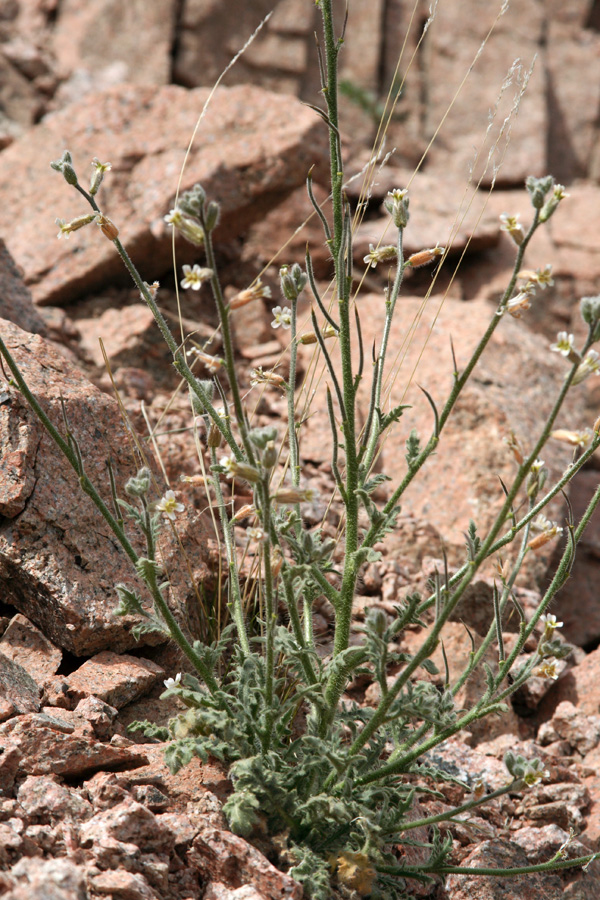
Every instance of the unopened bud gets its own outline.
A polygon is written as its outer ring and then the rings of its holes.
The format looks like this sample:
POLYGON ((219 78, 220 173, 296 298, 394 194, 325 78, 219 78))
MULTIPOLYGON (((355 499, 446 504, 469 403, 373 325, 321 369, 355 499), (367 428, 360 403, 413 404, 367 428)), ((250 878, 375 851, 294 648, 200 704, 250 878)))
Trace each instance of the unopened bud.
POLYGON ((411 255, 407 260, 406 265, 416 268, 430 264, 432 262, 438 257, 442 256, 445 251, 445 248, 437 246, 435 248, 425 249, 416 253, 411 255))
POLYGON ((151 475, 150 471, 147 467, 143 467, 137 472, 136 476, 134 476, 127 481, 124 488, 126 495, 133 497, 142 497, 146 495, 150 488, 151 475))
POLYGON ((408 190, 396 189, 387 193, 389 199, 384 202, 385 207, 391 216, 396 227, 400 229, 404 229, 408 223, 409 217, 409 200, 407 196, 408 190))
POLYGON ((217 449, 221 446, 222 442, 222 435, 220 431, 216 425, 212 423, 209 429, 207 442, 209 448, 217 449))
POLYGON ((102 232, 108 239, 112 241, 116 240, 119 234, 119 230, 118 229, 111 220, 103 215, 97 217, 97 222, 102 232))
POLYGON ((278 547, 274 547, 270 557, 271 565, 271 573, 274 579, 279 576, 284 560, 283 555, 281 551, 278 547))
POLYGON ((267 443, 262 455, 262 463, 265 468, 270 469, 277 463, 278 453, 274 441, 270 439, 267 443))
POLYGON ((211 201, 206 208, 205 219, 205 224, 207 232, 212 232, 218 223, 220 215, 220 205, 214 201, 211 201))
POLYGON ((552 176, 547 176, 539 179, 529 175, 526 180, 526 187, 529 193, 532 205, 536 209, 542 209, 546 195, 553 185, 553 180, 552 176))
POLYGON ((285 298, 290 301, 295 301, 303 290, 307 282, 307 275, 303 273, 299 264, 295 263, 292 267, 284 266, 280 268, 280 279, 282 292, 285 298))

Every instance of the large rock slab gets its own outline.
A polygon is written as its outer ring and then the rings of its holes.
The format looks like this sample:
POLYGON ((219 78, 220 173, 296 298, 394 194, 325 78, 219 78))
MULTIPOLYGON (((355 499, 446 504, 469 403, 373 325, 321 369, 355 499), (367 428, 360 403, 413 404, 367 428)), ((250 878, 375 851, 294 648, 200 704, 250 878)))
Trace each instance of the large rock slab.
POLYGON ((0 740, 5 747, 14 747, 19 751, 20 757, 17 770, 19 775, 43 775, 52 774, 71 778, 80 777, 111 766, 127 768, 135 768, 146 763, 146 758, 134 745, 130 748, 101 742, 87 735, 77 732, 72 725, 61 719, 44 714, 30 713, 13 717, 0 726, 0 740))
POLYGON ((45 680, 55 674, 61 662, 62 652, 47 639, 40 630, 33 625, 24 615, 17 614, 11 620, 0 640, 0 653, 25 669, 31 677, 41 687, 45 680))
POLYGON ((116 0, 103 0, 91 6, 83 0, 61 0, 51 35, 51 47, 60 63, 61 72, 70 75, 73 88, 80 88, 88 79, 91 87, 111 76, 120 80, 141 84, 164 84, 170 82, 171 54, 176 18, 176 0, 156 0, 152 3, 123 4, 116 0))
MULTIPOLYGON (((99 286, 128 278, 116 250, 95 226, 82 229, 68 241, 57 241, 56 216, 66 220, 90 211, 85 200, 48 166, 69 147, 81 182, 86 187, 92 157, 113 163, 98 197, 99 204, 120 230, 120 237, 147 282, 160 277, 172 267, 171 229, 162 220, 172 205, 190 139, 209 92, 203 88, 189 91, 176 86, 150 87, 127 85, 94 94, 93 113, 88 98, 53 114, 4 151, 2 161, 4 187, 0 229, 38 303, 49 304, 70 301, 99 286)), ((242 234, 251 222, 264 215, 273 204, 304 181, 311 166, 325 160, 327 131, 317 115, 295 100, 251 87, 242 86, 216 91, 187 159, 180 187, 182 191, 201 181, 209 196, 221 203, 222 217, 215 237, 219 242, 242 234)), ((197 250, 187 243, 180 262, 198 260, 197 250)))
POLYGON ((27 331, 44 334, 46 330, 44 322, 34 305, 29 291, 24 285, 21 274, 7 249, 4 241, 0 239, 0 318, 8 319, 27 331))
POLYGON ((538 60, 521 101, 517 100, 520 87, 539 50, 544 26, 544 9, 533 4, 521 4, 509 7, 503 16, 498 17, 499 5, 491 5, 484 0, 464 0, 459 8, 454 4, 439 4, 435 18, 425 38, 425 47, 422 54, 427 102, 425 108, 424 133, 429 140, 440 126, 439 134, 427 158, 430 165, 467 175, 474 163, 476 179, 488 167, 483 181, 490 184, 497 164, 501 165, 497 183, 520 184, 529 173, 545 174, 547 114, 545 93, 546 87, 542 65, 538 60), (493 29, 484 47, 481 46, 491 28, 493 29), (509 75, 514 60, 518 66, 509 75))
MULTIPOLYGON (((139 645, 129 632, 134 620, 113 616, 116 582, 135 583, 134 572, 107 524, 88 498, 82 494, 76 475, 41 426, 17 389, 5 386, 6 401, 0 405, 0 582, 4 599, 35 623, 53 643, 78 655, 89 655, 108 648, 117 652, 139 645)), ((137 469, 131 438, 123 424, 116 402, 93 386, 47 342, 0 319, 0 331, 33 393, 59 430, 64 431, 60 401, 64 402, 72 433, 79 442, 87 474, 111 509, 111 500, 106 461, 112 459, 119 496, 123 496, 124 483, 137 469)), ((189 561, 196 585, 208 576, 208 536, 198 517, 189 511, 181 515, 180 543, 173 529, 165 528, 161 537, 161 557, 173 586, 172 604, 185 614, 189 597, 196 596, 186 574, 189 561)), ((156 635, 146 635, 141 643, 156 643, 156 635)))
MULTIPOLYGON (((507 315, 500 323, 444 429, 436 453, 419 472, 400 501, 404 512, 413 513, 419 521, 431 522, 442 535, 451 561, 463 562, 464 533, 473 518, 483 536, 505 500, 498 478, 510 485, 516 473, 516 463, 503 439, 513 430, 526 449, 531 447, 552 407, 566 369, 562 360, 548 350, 548 342, 529 333, 523 322, 507 315)), ((433 413, 420 388, 426 388, 441 411, 453 384, 452 338, 459 370, 464 368, 494 313, 485 301, 464 302, 432 295, 426 303, 422 298, 403 296, 398 302, 397 315, 390 338, 384 395, 387 409, 400 404, 411 404, 383 443, 378 469, 392 477, 391 485, 399 484, 406 474, 405 441, 415 427, 424 446, 433 431, 433 413)), ((325 396, 326 375, 320 380, 300 437, 301 458, 324 464, 330 460, 330 435, 325 396)), ((379 345, 386 308, 382 296, 369 294, 358 300, 365 354, 379 345)), ((542 454, 553 478, 560 475, 573 456, 570 447, 551 441, 542 454)), ((569 406, 569 427, 583 427, 581 407, 586 385, 575 388, 569 406)), ((359 391, 359 424, 366 419, 371 378, 365 377, 359 391)), ((338 347, 329 347, 336 366, 340 363, 338 347)), ((545 546, 536 558, 541 562, 548 559, 545 546)), ((302 351, 307 362, 310 349, 302 351)), ((549 513, 557 516, 559 506, 549 513)))

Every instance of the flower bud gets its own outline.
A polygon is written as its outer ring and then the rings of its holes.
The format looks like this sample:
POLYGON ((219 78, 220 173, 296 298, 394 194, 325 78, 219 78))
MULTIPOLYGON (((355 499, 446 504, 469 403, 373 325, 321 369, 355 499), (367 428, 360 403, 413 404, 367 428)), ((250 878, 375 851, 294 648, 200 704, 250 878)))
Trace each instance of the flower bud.
POLYGON ((268 442, 262 455, 262 463, 265 468, 270 469, 274 467, 278 458, 278 453, 274 441, 272 440, 268 442))
POLYGON ((396 227, 400 229, 404 229, 408 223, 409 217, 409 200, 407 196, 408 190, 396 189, 387 193, 390 199, 386 200, 384 204, 386 209, 391 216, 396 227))
POLYGON ((221 446, 222 442, 222 435, 218 427, 213 423, 212 423, 209 429, 208 438, 207 443, 209 448, 217 449, 221 446))
POLYGON ((269 444, 274 442, 277 438, 277 428, 270 426, 263 427, 252 429, 249 434, 249 438, 254 446, 261 450, 265 450, 269 444))
POLYGON ((50 163, 51 167, 62 174, 69 185, 76 186, 78 183, 78 179, 72 164, 72 158, 70 152, 66 150, 60 159, 50 163))
MULTIPOLYGON (((201 415, 207 412, 204 404, 198 395, 190 388, 190 398, 193 411, 195 415, 201 415)), ((214 383, 210 380, 205 380, 195 379, 195 381, 200 390, 206 394, 211 404, 214 391, 214 383)))
POLYGON ((103 215, 97 217, 97 223, 103 233, 108 239, 112 241, 116 240, 119 234, 119 230, 118 229, 111 220, 103 215))
POLYGON ((407 260, 406 265, 416 268, 430 264, 432 262, 438 257, 442 256, 445 251, 445 248, 437 246, 435 248, 425 249, 411 255, 407 260))
POLYGON ((587 296, 582 298, 580 304, 580 311, 583 319, 590 327, 593 342, 600 340, 600 295, 595 296, 587 296))
POLYGON ((133 497, 141 497, 146 496, 150 488, 151 475, 150 470, 146 467, 142 467, 135 476, 131 477, 126 483, 124 489, 127 495, 133 497))
POLYGON ((203 210, 206 199, 206 193, 200 184, 195 184, 191 190, 184 192, 178 200, 178 206, 186 215, 198 218, 203 210))
POLYGON ((548 192, 553 186, 553 180, 552 176, 547 176, 539 179, 532 176, 528 176, 525 183, 531 199, 532 205, 535 209, 541 209, 544 204, 545 197, 548 192))
POLYGON ((307 276, 303 271, 299 265, 295 262, 291 269, 287 266, 281 267, 280 272, 281 290, 285 298, 289 301, 296 301, 308 281, 307 276))
POLYGON ((206 208, 205 219, 205 226, 208 233, 212 232, 217 225, 220 217, 220 205, 214 201, 211 201, 206 208))

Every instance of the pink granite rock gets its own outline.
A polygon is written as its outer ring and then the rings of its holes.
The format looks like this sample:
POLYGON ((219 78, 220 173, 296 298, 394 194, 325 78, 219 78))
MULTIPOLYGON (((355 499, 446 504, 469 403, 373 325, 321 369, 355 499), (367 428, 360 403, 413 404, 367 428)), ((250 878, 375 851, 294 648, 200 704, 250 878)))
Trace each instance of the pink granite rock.
POLYGON ((59 782, 56 776, 28 776, 20 786, 17 793, 17 800, 27 816, 30 823, 46 824, 68 819, 78 822, 91 818, 93 814, 93 809, 90 803, 82 797, 76 789, 70 789, 59 782))
POLYGON ((68 777, 81 776, 107 766, 118 765, 134 768, 145 763, 147 759, 134 748, 127 749, 100 742, 91 737, 78 735, 72 726, 56 717, 40 714, 31 713, 15 716, 0 726, 0 741, 19 750, 18 770, 19 775, 43 775, 51 773, 68 777))
MULTIPOLYGON (((5 586, 5 598, 43 630, 47 638, 76 654, 90 654, 109 647, 114 651, 131 648, 138 643, 129 632, 134 619, 114 617, 116 582, 134 583, 133 571, 107 525, 89 499, 82 495, 75 473, 46 434, 17 390, 11 387, 6 391, 11 401, 0 405, 0 445, 8 449, 0 462, 0 511, 4 517, 0 526, 0 582, 5 586)), ((124 496, 124 483, 136 470, 133 452, 116 402, 95 388, 48 343, 2 320, 1 332, 34 394, 60 431, 64 431, 60 401, 64 401, 70 427, 80 446, 86 471, 110 509, 112 505, 106 462, 111 457, 119 496, 124 496)), ((160 558, 170 576, 173 606, 184 615, 198 584, 208 577, 208 537, 199 517, 189 508, 181 518, 179 539, 172 528, 164 529, 160 539, 160 558), (181 546, 191 562, 182 557, 181 546), (195 580, 190 584, 189 571, 195 580)), ((160 636, 145 635, 144 643, 156 643, 160 636)))
POLYGON ((49 641, 40 630, 33 625, 25 616, 18 614, 11 619, 6 630, 0 639, 0 653, 22 666, 29 674, 40 687, 47 679, 56 673, 62 658, 62 651, 49 641))
POLYGON ((0 237, 0 318, 7 319, 25 330, 36 333, 45 333, 46 329, 44 321, 34 306, 30 292, 25 286, 20 273, 13 259, 7 249, 4 241, 0 237))
POLYGON ((513 107, 519 92, 519 78, 523 82, 537 52, 543 29, 543 11, 531 5, 506 8, 505 16, 499 17, 497 8, 478 0, 468 0, 459 5, 438 6, 435 18, 427 34, 425 54, 427 99, 424 130, 428 137, 442 124, 439 135, 428 157, 428 164, 465 175, 474 162, 476 178, 485 168, 490 150, 492 158, 486 174, 485 183, 491 182, 494 164, 503 163, 497 178, 499 182, 511 185, 522 182, 530 173, 545 174, 545 139, 548 115, 544 95, 545 88, 542 67, 536 65, 515 117, 513 107), (508 73, 516 59, 520 70, 513 72, 511 86, 507 87, 508 73), (471 79, 463 89, 460 84, 468 72, 471 79), (492 26, 493 30, 483 50, 481 45, 492 26), (491 109, 495 114, 486 138, 491 109), (452 108, 446 120, 441 122, 452 102, 452 108), (503 153, 508 135, 510 139, 508 151, 503 153), (513 116, 509 126, 504 121, 512 112, 513 116))
POLYGON ((98 813, 82 825, 79 831, 82 846, 101 845, 107 843, 109 839, 120 843, 133 844, 144 853, 169 853, 173 846, 173 840, 168 830, 162 826, 151 811, 141 804, 134 801, 131 797, 127 797, 123 802, 104 811, 98 813))
POLYGON ((55 859, 25 858, 12 867, 10 875, 15 887, 4 895, 5 900, 88 900, 89 896, 86 885, 86 875, 84 867, 64 858, 55 859))
POLYGON ((122 900, 160 900, 159 896, 150 886, 143 875, 120 869, 118 870, 107 870, 90 878, 90 885, 93 891, 100 896, 110 895, 111 898, 122 898, 122 900))
POLYGON ((299 900, 302 896, 302 887, 288 876, 280 872, 256 849, 242 838, 231 833, 213 828, 205 828, 195 837, 188 855, 188 860, 213 881, 221 882, 233 888, 237 888, 243 885, 251 885, 268 900, 299 900))
MULTIPOLYGON (((96 226, 84 228, 68 241, 57 242, 55 218, 69 219, 89 211, 86 203, 48 164, 69 146, 81 181, 86 184, 92 156, 113 163, 97 198, 103 210, 120 229, 120 238, 148 283, 172 268, 171 229, 162 221, 173 201, 188 143, 208 95, 206 90, 187 91, 174 85, 160 88, 129 85, 94 95, 94 117, 87 99, 49 117, 3 153, 5 192, 0 213, 0 234, 6 234, 7 246, 20 266, 37 302, 47 304, 72 300, 90 290, 116 280, 130 283, 118 254, 96 226), (35 207, 35 221, 19 213, 24 207, 35 207)), ((312 164, 323 162, 327 131, 313 112, 289 97, 275 96, 257 88, 239 87, 217 91, 189 155, 180 188, 185 190, 200 180, 210 198, 221 203, 221 220, 215 236, 218 243, 242 234, 251 222, 265 213, 277 199, 303 182, 312 164)), ((180 262, 197 261, 195 250, 188 243, 180 252, 180 262)))
POLYGON ((149 660, 127 655, 119 655, 109 651, 103 651, 87 661, 66 678, 68 684, 67 693, 75 702, 94 696, 119 709, 148 691, 165 673, 162 668, 149 660))
MULTIPOLYGON (((558 875, 549 873, 528 873, 530 874, 504 878, 495 876, 449 875, 446 880, 446 888, 448 900, 515 900, 525 897, 529 900, 563 900, 563 885, 558 875)), ((480 867, 506 868, 526 866, 530 864, 529 856, 515 843, 505 840, 483 841, 460 862, 462 866, 475 868, 480 867)))
POLYGON ((12 715, 38 711, 40 707, 40 689, 38 685, 32 678, 25 668, 0 652, 0 721, 8 718, 12 715))

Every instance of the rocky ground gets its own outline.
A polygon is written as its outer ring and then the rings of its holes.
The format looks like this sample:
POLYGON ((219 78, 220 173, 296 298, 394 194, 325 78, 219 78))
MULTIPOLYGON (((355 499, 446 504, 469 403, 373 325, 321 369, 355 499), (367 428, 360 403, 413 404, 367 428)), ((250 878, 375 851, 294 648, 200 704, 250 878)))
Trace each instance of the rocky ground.
MULTIPOLYGON (((161 281, 158 301, 175 326, 178 316, 171 241, 162 217, 171 207, 187 145, 209 87, 272 4, 163 0, 137 6, 115 0, 6 0, 0 5, 0 329, 34 391, 53 421, 61 422, 61 397, 91 476, 108 497, 106 459, 111 458, 118 491, 135 471, 142 452, 152 457, 158 490, 174 488, 185 509, 175 532, 165 529, 160 551, 172 585, 170 602, 194 636, 215 627, 209 612, 219 606, 219 553, 198 483, 179 481, 200 473, 187 398, 180 392, 151 316, 130 285, 112 246, 94 227, 57 242, 55 217, 67 219, 86 211, 75 193, 48 167, 67 145, 81 174, 94 156, 113 163, 99 198, 147 282, 161 281)), ((597 5, 584 0, 520 4, 501 19, 418 174, 414 169, 495 16, 487 2, 444 2, 422 46, 415 28, 407 33, 413 65, 383 153, 397 148, 370 186, 370 208, 358 229, 354 252, 361 272, 370 243, 378 243, 388 218, 381 203, 390 188, 411 184, 407 253, 440 244, 453 250, 433 282, 429 269, 408 276, 389 358, 401 360, 390 401, 413 404, 408 424, 426 435, 431 427, 431 411, 416 384, 441 401, 451 384, 450 336, 460 365, 484 329, 512 270, 512 241, 500 230, 499 214, 520 212, 524 221, 530 205, 521 184, 526 175, 552 173, 565 184, 570 198, 531 244, 527 266, 553 265, 554 282, 521 319, 503 322, 449 423, 434 463, 412 489, 381 561, 366 568, 356 597, 356 623, 372 604, 388 611, 409 590, 425 586, 445 552, 451 566, 461 559, 463 533, 474 516, 483 530, 502 500, 497 477, 511 478, 512 459, 502 437, 513 429, 524 441, 537 432, 564 372, 563 361, 547 349, 559 329, 583 336, 577 299, 597 292, 600 275, 599 18, 597 5), (502 130, 512 102, 506 90, 499 104, 483 158, 497 138, 491 166, 504 159, 490 196, 491 169, 475 162, 479 188, 464 192, 467 173, 513 58, 539 55, 518 115, 502 130)), ((158 702, 165 679, 185 666, 172 646, 135 642, 130 621, 113 616, 115 582, 131 582, 133 576, 17 391, 0 377, 0 895, 8 900, 257 900, 301 896, 301 888, 279 869, 275 850, 229 832, 220 808, 228 789, 224 771, 198 762, 171 776, 156 743, 146 743, 126 726, 137 718, 166 722, 176 701, 158 702)), ((326 130, 302 100, 318 102, 312 38, 314 5, 306 0, 279 0, 269 23, 218 91, 188 158, 181 189, 199 181, 222 205, 217 254, 228 297, 247 286, 260 271, 275 301, 238 309, 234 323, 240 380, 259 424, 278 423, 286 409, 277 391, 250 392, 250 370, 285 365, 286 335, 272 329, 280 263, 302 260, 307 239, 324 289, 330 273, 323 237, 312 219, 302 183, 314 164, 315 195, 326 197, 326 130)), ((556 682, 533 678, 508 712, 437 750, 437 763, 474 786, 481 781, 491 791, 506 778, 502 757, 507 750, 540 757, 550 774, 528 794, 505 797, 451 828, 456 862, 471 866, 508 866, 548 860, 574 831, 573 856, 600 849, 600 520, 591 521, 571 577, 552 608, 574 648, 556 682)), ((392 79, 402 36, 410 23, 399 0, 350 2, 343 75, 363 105, 345 101, 342 112, 349 175, 360 172, 369 159, 383 85, 392 79)), ((534 900, 589 900, 600 890, 600 869, 529 876, 527 880, 449 877, 446 884, 416 889, 436 900, 525 896, 534 900)), ((464 624, 479 639, 490 623, 492 572, 483 572, 443 639, 452 671, 461 671, 470 648, 464 624)), ((301 440, 304 476, 327 497, 332 485, 322 384, 314 378, 313 410, 301 440)), ((207 292, 181 294, 184 330, 219 354, 216 321, 207 292)), ((382 267, 369 270, 358 301, 366 347, 372 343, 382 320, 382 267)), ((517 594, 530 611, 548 580, 558 549, 550 544, 528 560, 517 594)), ((599 414, 600 382, 590 378, 574 394, 560 427, 590 428, 599 414)), ((577 518, 599 481, 596 459, 570 488, 570 503, 577 518)), ((572 459, 566 444, 552 442, 544 458, 554 477, 572 459)), ((385 443, 379 463, 394 478, 403 472, 397 446, 385 443)), ((314 614, 325 652, 332 618, 325 602, 314 614)), ((176 245, 178 265, 199 261, 190 245, 176 245)), ((301 352, 303 374, 314 373, 312 349, 301 352)), ((348 196, 357 207, 362 179, 348 185, 348 196)), ((420 816, 445 809, 437 799, 415 812, 420 816)), ((447 805, 460 801, 460 789, 444 786, 447 805)), ((360 685, 364 702, 375 702, 376 686, 360 685)), ((401 649, 411 651, 421 635, 408 631, 401 649)), ((518 625, 505 621, 505 644, 510 647, 518 625)), ((458 700, 466 705, 479 689, 471 682, 458 700)), ((325 507, 318 504, 306 516, 316 523, 325 507)), ((335 534, 335 507, 326 526, 335 534)))

